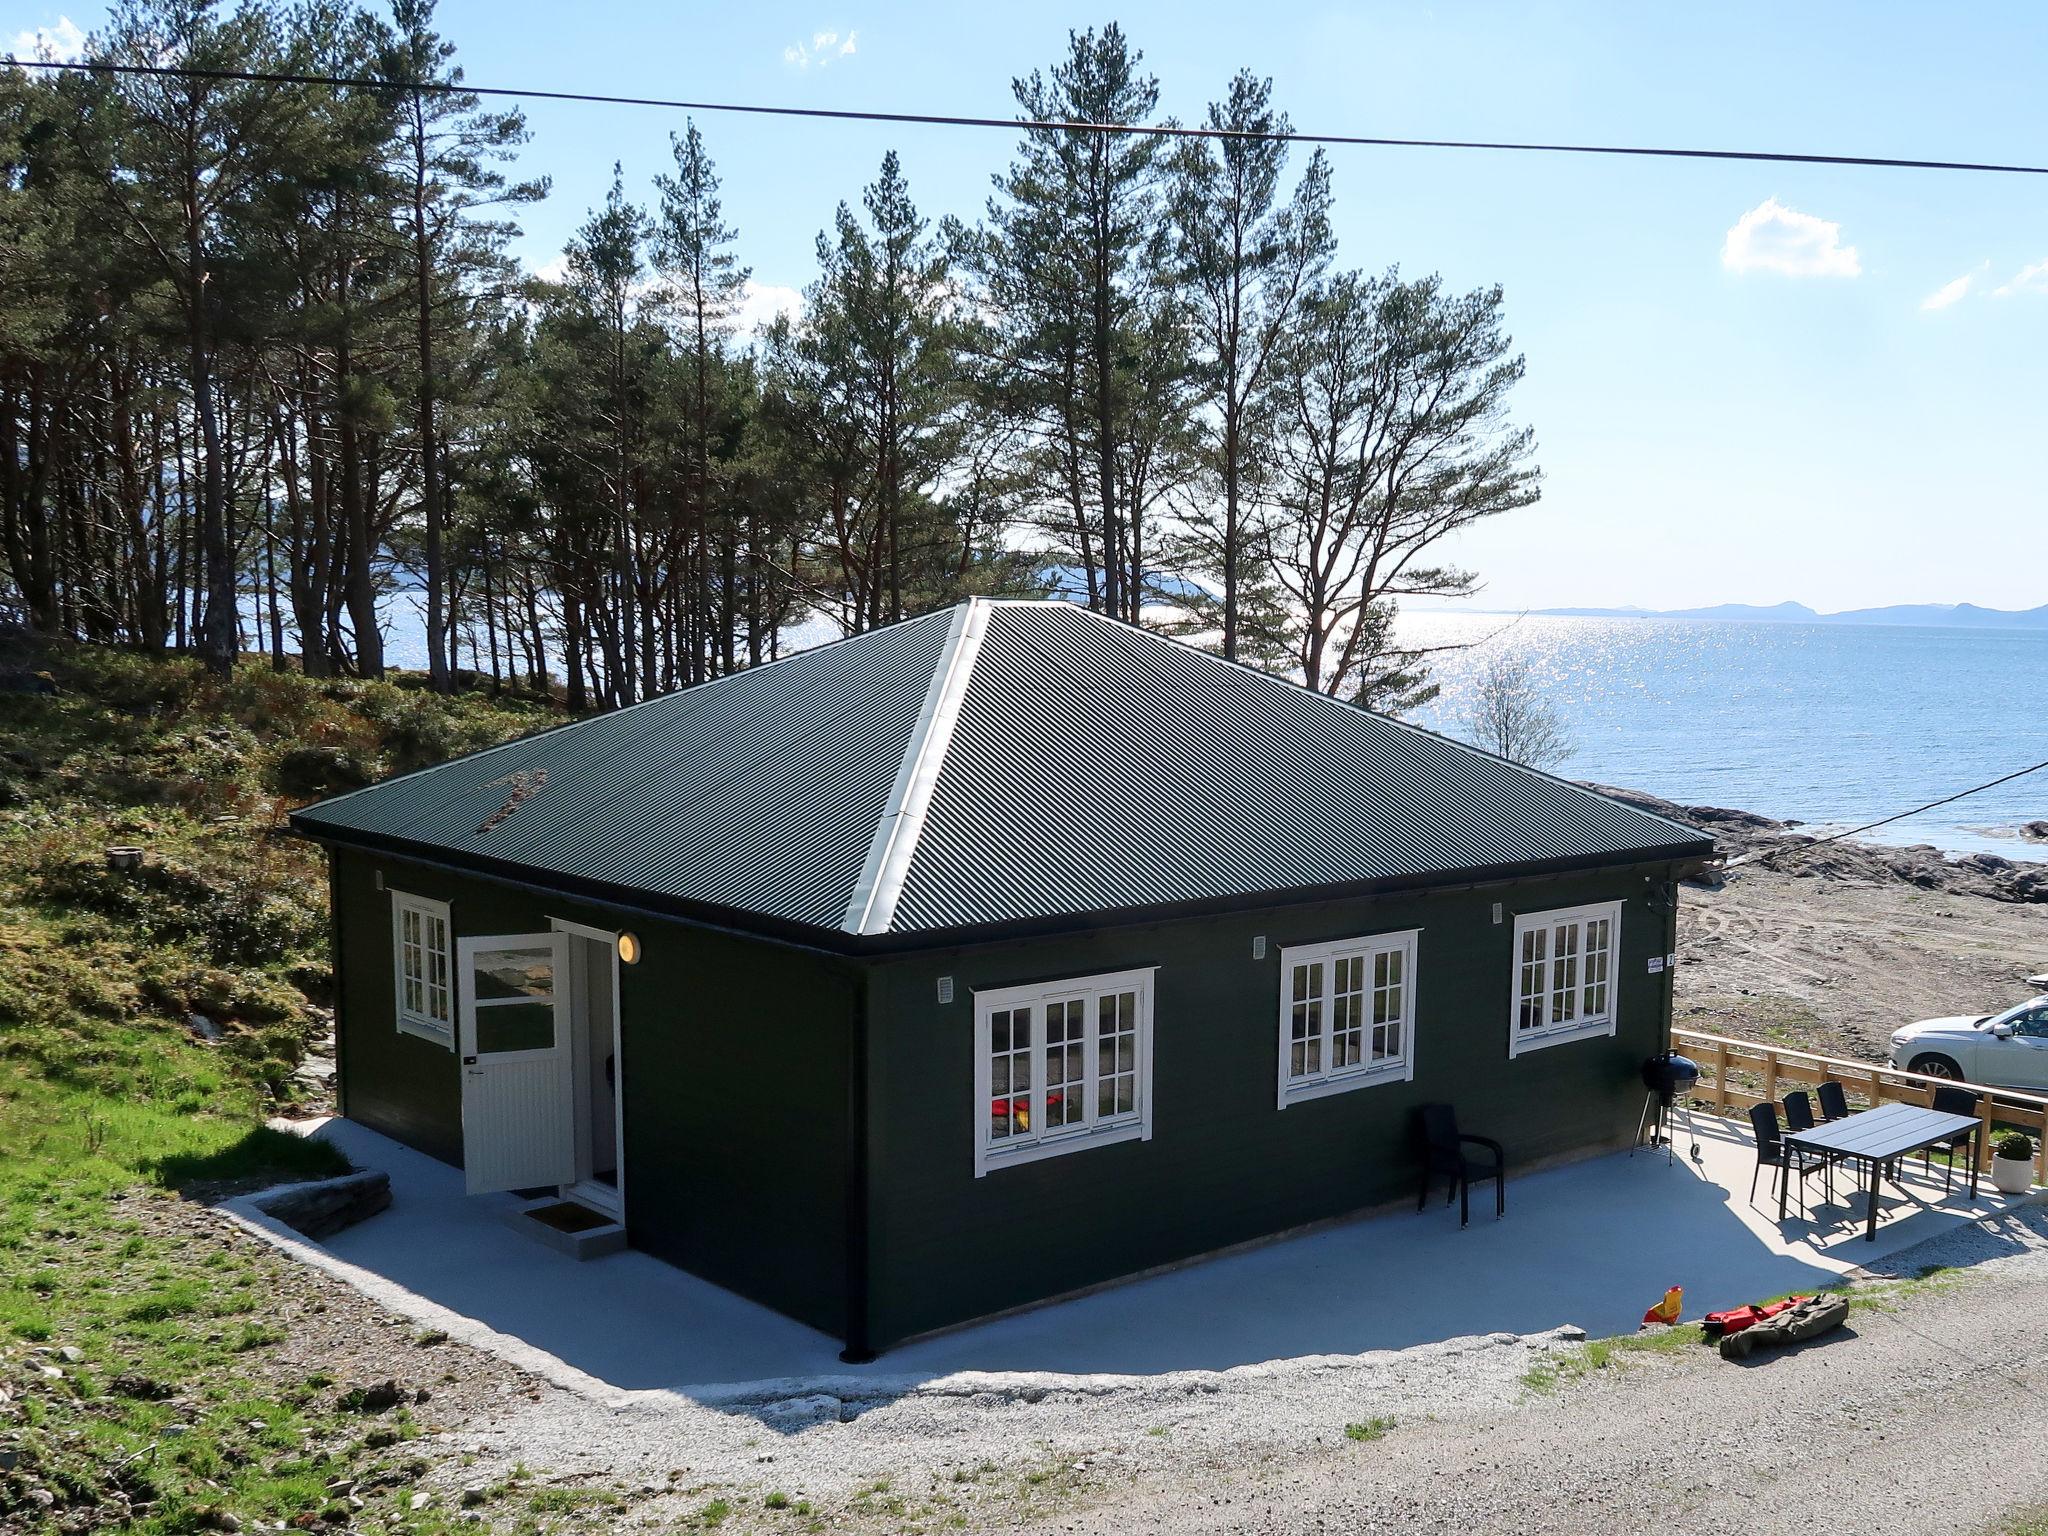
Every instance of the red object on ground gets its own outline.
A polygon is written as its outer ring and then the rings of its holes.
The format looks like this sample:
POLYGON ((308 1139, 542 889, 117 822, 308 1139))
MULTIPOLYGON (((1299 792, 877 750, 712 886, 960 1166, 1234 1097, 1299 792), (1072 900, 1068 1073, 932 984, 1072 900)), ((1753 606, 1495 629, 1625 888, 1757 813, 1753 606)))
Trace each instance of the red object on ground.
POLYGON ((1702 1324, 1707 1333, 1725 1335, 1742 1331, 1765 1319, 1785 1310, 1808 1297, 1795 1296, 1760 1305, 1746 1305, 1725 1311, 1706 1314, 1702 1324))

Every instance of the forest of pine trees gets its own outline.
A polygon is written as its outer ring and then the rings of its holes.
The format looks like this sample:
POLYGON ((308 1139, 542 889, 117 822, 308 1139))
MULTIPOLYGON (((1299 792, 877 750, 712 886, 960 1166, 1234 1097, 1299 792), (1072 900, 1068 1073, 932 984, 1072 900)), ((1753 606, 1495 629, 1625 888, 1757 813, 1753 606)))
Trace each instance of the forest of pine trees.
MULTIPOLYGON (((1332 168, 1269 138, 1094 134, 1036 123, 1157 124, 1158 85, 1117 26, 1075 34, 1064 58, 1013 83, 1020 136, 978 223, 928 218, 894 151, 823 229, 801 309, 744 334, 742 234, 725 221, 711 145, 693 122, 672 137, 673 168, 644 188, 620 180, 580 224, 555 282, 522 271, 507 251, 522 210, 549 190, 519 176, 524 120, 458 90, 463 76, 428 0, 340 1, 123 0, 86 59, 187 69, 158 74, 0 69, 0 618, 48 635, 197 654, 218 671, 258 659, 320 675, 381 675, 392 594, 420 606, 432 684, 554 685, 572 707, 616 706, 772 659, 800 621, 856 632, 977 594, 1062 595, 1386 709, 1427 697, 1426 667, 1392 638, 1400 599, 1472 591, 1476 578, 1436 554, 1447 533, 1537 498, 1532 435, 1507 413, 1523 365, 1505 329, 1501 293, 1342 267, 1331 230, 1332 168), (225 79, 198 70, 320 78, 318 85, 225 79)), ((1258 133, 1287 128, 1266 81, 1247 73, 1223 83, 1202 125, 1258 133)))

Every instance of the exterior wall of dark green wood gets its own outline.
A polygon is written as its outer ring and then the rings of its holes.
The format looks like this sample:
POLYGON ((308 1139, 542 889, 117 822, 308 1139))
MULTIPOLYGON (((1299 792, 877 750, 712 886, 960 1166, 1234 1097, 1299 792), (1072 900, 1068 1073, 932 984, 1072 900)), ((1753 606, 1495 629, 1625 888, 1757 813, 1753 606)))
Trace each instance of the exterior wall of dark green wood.
POLYGON ((446 901, 456 937, 546 931, 554 918, 641 937, 643 960, 620 970, 621 1080, 628 1232, 632 1245, 836 1335, 843 1331, 849 1054, 861 983, 857 966, 746 938, 614 911, 402 861, 337 849, 333 853, 339 1008, 338 1071, 342 1110, 349 1117, 448 1162, 461 1163, 460 1078, 455 1051, 396 1030, 389 890, 446 901), (375 889, 380 868, 388 890, 375 889))
POLYGON ((920 954, 874 965, 869 990, 870 1332, 877 1345, 1327 1218, 1416 1195, 1414 1109, 1425 1101, 1454 1103, 1463 1127, 1504 1142, 1511 1170, 1627 1143, 1644 1102, 1638 1064, 1667 1040, 1669 974, 1648 974, 1648 960, 1672 950, 1673 914, 1639 871, 1452 893, 1319 904, 920 954), (974 1176, 974 990, 1155 966, 1152 1139, 1096 1147, 974 1176), (1290 946, 1418 927, 1415 1078, 1276 1108, 1280 949, 1290 946), (1509 1057, 1513 915, 1622 898, 1617 1032, 1509 1057), (955 1002, 937 1003, 937 980, 953 977, 955 1002), (1252 958, 1257 935, 1267 939, 1265 958, 1252 958))

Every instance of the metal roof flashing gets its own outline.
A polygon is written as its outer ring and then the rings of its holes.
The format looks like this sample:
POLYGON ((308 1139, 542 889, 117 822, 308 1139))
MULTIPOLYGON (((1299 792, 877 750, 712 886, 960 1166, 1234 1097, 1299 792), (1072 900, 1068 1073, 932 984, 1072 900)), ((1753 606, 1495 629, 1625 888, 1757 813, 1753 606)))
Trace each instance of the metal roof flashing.
POLYGON ((984 599, 972 598, 954 610, 944 658, 934 672, 920 717, 908 742, 886 807, 876 829, 868 857, 850 898, 842 928, 856 934, 884 933, 892 926, 905 877, 930 806, 933 786, 949 749, 978 648, 987 627, 988 606, 984 599))

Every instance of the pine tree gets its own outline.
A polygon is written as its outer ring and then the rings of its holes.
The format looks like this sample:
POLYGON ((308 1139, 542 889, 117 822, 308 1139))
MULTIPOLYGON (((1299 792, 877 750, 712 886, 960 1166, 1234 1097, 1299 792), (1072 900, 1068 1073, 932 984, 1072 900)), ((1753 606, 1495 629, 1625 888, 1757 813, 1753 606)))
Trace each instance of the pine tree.
MULTIPOLYGON (((1258 478, 1267 456, 1270 422, 1257 410, 1272 360, 1335 249, 1329 220, 1330 182, 1328 164, 1318 149, 1289 202, 1280 200, 1287 145, 1273 136, 1290 132, 1289 118, 1271 108, 1271 82, 1242 71, 1232 79, 1226 99, 1209 105, 1206 124, 1228 136, 1187 140, 1177 161, 1173 205, 1178 271, 1195 335, 1204 495, 1194 521, 1195 560, 1220 580, 1220 649, 1228 659, 1239 659, 1246 592, 1253 573, 1248 520, 1259 494, 1258 478)), ((1271 629, 1272 604, 1263 602, 1260 628, 1271 629)))
POLYGON ((1393 270, 1378 278, 1347 272, 1330 280, 1305 303, 1272 374, 1270 407, 1279 419, 1273 514, 1262 530, 1265 559, 1288 598, 1287 642, 1306 685, 1398 713, 1434 696, 1419 654, 1398 645, 1392 632, 1400 598, 1414 596, 1465 596, 1477 589, 1472 573, 1429 561, 1441 541, 1475 522, 1529 505, 1540 494, 1532 431, 1509 422, 1506 399, 1525 369, 1504 328, 1500 288, 1447 295, 1435 277, 1407 283, 1393 270))
MULTIPOLYGON (((497 167, 528 137, 520 111, 482 111, 478 97, 466 91, 412 89, 399 98, 393 172, 404 197, 417 354, 416 425, 427 603, 426 646, 432 687, 445 692, 450 683, 447 624, 444 497, 438 407, 445 385, 435 350, 444 310, 467 302, 466 288, 480 277, 504 277, 503 246, 517 226, 476 216, 487 206, 534 202, 546 193, 544 181, 509 185, 497 167)), ((451 63, 455 47, 433 31, 435 0, 391 0, 391 32, 379 59, 381 78, 421 86, 461 86, 462 70, 451 63)))
MULTIPOLYGON (((713 443, 726 350, 750 273, 731 252, 738 232, 724 223, 719 180, 699 130, 690 122, 682 136, 670 136, 675 173, 655 178, 661 204, 653 230, 654 268, 664 281, 662 300, 681 340, 685 376, 683 518, 678 550, 691 574, 691 597, 684 616, 688 681, 709 676, 713 650, 722 671, 735 667, 735 595, 739 588, 739 524, 713 474, 713 443), (715 540, 719 559, 718 604, 711 604, 710 553, 715 540)), ((749 660, 758 663, 762 645, 758 615, 750 613, 747 627, 749 660)))
POLYGON ((1157 392, 1183 371, 1182 329, 1158 323, 1162 306, 1172 302, 1165 204, 1163 140, 1155 136, 1035 125, 1081 122, 1134 126, 1147 122, 1158 103, 1158 81, 1138 72, 1142 58, 1113 23, 1100 32, 1070 33, 1068 55, 1047 77, 1037 72, 1013 82, 1013 93, 1027 125, 1015 161, 997 178, 984 229, 953 232, 989 325, 981 347, 985 385, 1035 422, 1040 521, 1079 566, 1089 604, 1135 623, 1141 619, 1146 589, 1145 532, 1127 493, 1133 468, 1145 463, 1144 424, 1159 419, 1157 392))

